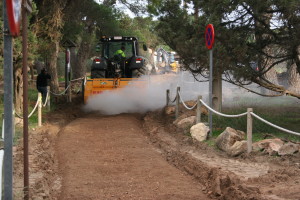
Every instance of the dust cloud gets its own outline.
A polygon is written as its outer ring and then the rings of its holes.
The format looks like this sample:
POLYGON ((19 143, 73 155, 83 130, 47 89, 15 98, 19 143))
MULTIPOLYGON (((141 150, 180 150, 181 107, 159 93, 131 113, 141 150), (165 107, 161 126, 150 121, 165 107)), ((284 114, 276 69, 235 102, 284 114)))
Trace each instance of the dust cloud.
POLYGON ((87 103, 84 107, 84 110, 88 112, 91 111, 98 111, 103 114, 110 115, 118 114, 123 113, 144 113, 148 111, 151 111, 162 108, 166 105, 166 90, 169 89, 170 91, 170 99, 173 100, 176 94, 176 89, 179 85, 181 87, 181 91, 182 97, 184 101, 192 100, 196 100, 197 96, 200 95, 205 96, 208 92, 208 83, 204 83, 195 81, 193 76, 188 73, 182 73, 180 74, 170 74, 147 76, 140 78, 144 81, 144 86, 142 87, 133 83, 124 88, 116 90, 112 90, 106 91, 98 95, 95 95, 89 98, 87 103))
MULTIPOLYGON (((178 74, 170 74, 147 76, 141 78, 144 84, 142 87, 133 83, 122 89, 112 90, 106 91, 98 95, 95 95, 89 98, 87 103, 84 107, 84 110, 88 112, 93 111, 98 111, 102 114, 108 115, 112 115, 124 113, 144 113, 148 111, 151 111, 162 108, 166 105, 166 90, 170 89, 170 98, 172 102, 176 95, 176 88, 180 86, 180 91, 183 101, 196 100, 199 94, 201 95, 203 100, 208 103, 208 93, 209 83, 200 77, 195 77, 199 80, 204 82, 196 81, 193 75, 188 72, 182 72, 178 74)), ((250 106, 256 105, 264 106, 295 105, 299 106, 299 101, 292 97, 283 97, 269 98, 260 96, 238 87, 223 81, 222 86, 222 105, 228 107, 242 107, 246 109, 250 106)), ((247 87, 259 93, 262 89, 257 85, 253 84, 247 87)))

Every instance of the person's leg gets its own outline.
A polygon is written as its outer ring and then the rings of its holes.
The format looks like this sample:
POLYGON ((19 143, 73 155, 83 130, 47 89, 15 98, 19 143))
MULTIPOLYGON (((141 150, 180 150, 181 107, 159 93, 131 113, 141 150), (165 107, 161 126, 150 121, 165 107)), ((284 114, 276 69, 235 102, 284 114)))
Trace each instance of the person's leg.
POLYGON ((42 95, 42 102, 45 103, 47 94, 47 87, 40 87, 40 88, 42 95))

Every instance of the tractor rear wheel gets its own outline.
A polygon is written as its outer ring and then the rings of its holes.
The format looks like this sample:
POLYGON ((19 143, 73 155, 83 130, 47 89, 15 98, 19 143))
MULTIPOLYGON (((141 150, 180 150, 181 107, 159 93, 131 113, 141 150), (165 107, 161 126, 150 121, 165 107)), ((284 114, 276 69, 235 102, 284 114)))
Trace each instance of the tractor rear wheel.
POLYGON ((132 77, 134 78, 138 78, 144 75, 148 75, 148 70, 146 66, 143 66, 143 67, 136 69, 132 70, 132 77))
POLYGON ((105 78, 105 71, 103 70, 92 70, 91 72, 91 76, 92 80, 94 78, 105 78))

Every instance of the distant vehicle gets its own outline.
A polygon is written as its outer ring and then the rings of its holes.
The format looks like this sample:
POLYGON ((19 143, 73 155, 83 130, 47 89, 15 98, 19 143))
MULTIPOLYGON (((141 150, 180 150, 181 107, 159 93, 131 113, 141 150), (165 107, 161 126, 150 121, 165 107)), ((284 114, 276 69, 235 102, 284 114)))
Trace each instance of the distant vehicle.
POLYGON ((156 62, 158 65, 158 73, 171 73, 177 72, 179 67, 178 60, 179 57, 178 56, 176 53, 177 52, 168 52, 162 48, 160 48, 156 50, 156 62))

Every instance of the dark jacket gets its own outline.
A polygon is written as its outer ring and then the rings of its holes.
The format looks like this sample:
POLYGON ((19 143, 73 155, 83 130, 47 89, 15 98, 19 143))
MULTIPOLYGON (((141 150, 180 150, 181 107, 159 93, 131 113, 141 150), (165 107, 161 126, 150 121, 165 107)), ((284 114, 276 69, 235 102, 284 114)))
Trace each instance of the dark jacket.
POLYGON ((36 86, 38 87, 36 88, 41 87, 47 87, 48 85, 48 81, 47 83, 48 78, 50 81, 51 77, 49 74, 45 73, 40 73, 37 77, 36 86))

